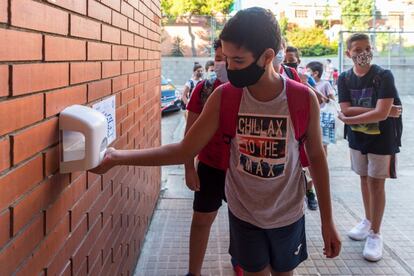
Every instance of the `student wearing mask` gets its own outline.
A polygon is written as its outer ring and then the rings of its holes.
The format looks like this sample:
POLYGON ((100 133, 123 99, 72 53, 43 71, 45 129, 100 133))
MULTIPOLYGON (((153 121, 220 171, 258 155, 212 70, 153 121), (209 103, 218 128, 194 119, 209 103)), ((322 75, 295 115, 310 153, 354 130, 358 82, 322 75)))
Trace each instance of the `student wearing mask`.
MULTIPOLYGON (((212 140, 216 132, 226 126, 225 122, 230 123, 235 136, 226 136, 227 151, 222 160, 226 161, 225 193, 229 210, 230 242, 230 252, 237 262, 243 268, 245 276, 292 275, 295 268, 307 258, 305 222, 303 206, 304 191, 301 162, 308 156, 311 172, 318 195, 320 208, 321 229, 324 245, 323 254, 330 259, 339 255, 341 245, 332 214, 328 167, 322 145, 319 123, 319 106, 316 96, 305 86, 284 78, 274 71, 272 62, 280 47, 281 34, 277 21, 270 11, 256 7, 240 11, 227 22, 220 36, 223 54, 226 58, 229 83, 219 86, 209 97, 199 117, 194 123, 181 142, 150 149, 130 150, 117 150, 109 147, 100 166, 94 169, 94 173, 103 173, 118 165, 151 166, 184 163, 191 159, 212 140), (289 107, 295 108, 299 105, 306 108, 308 115, 307 126, 299 136, 307 139, 298 141, 289 107), (228 110, 221 110, 222 104, 234 102, 230 91, 241 97, 238 105, 230 117, 225 118, 229 114, 228 110), (296 97, 298 105, 288 104, 287 95, 296 97), (259 128, 252 128, 253 123, 259 128), (230 101, 222 101, 223 97, 230 101)), ((300 114, 297 109, 293 109, 295 116, 300 114)))
POLYGON ((186 107, 188 103, 192 93, 194 89, 197 85, 202 79, 203 75, 203 69, 202 65, 197 62, 195 62, 193 68, 193 73, 192 78, 187 81, 184 86, 184 90, 182 96, 183 105, 183 109, 186 109, 186 107))
MULTIPOLYGON (((190 233, 189 268, 187 276, 200 276, 201 270, 208 242, 211 227, 217 215, 218 210, 226 199, 224 189, 226 168, 222 158, 225 145, 223 141, 221 132, 218 130, 208 144, 202 149, 197 158, 197 165, 194 164, 194 160, 190 160, 185 163, 185 173, 186 185, 194 192, 193 211, 193 215, 190 233)), ((186 129, 186 134, 191 127, 200 115, 206 102, 213 91, 220 85, 228 81, 227 75, 225 58, 222 53, 221 40, 216 40, 214 44, 215 53, 215 57, 214 61, 207 61, 206 68, 207 75, 205 80, 199 82, 194 91, 187 106, 188 113, 186 129)), ((242 269, 232 260, 234 270, 238 276, 242 276, 242 269)))

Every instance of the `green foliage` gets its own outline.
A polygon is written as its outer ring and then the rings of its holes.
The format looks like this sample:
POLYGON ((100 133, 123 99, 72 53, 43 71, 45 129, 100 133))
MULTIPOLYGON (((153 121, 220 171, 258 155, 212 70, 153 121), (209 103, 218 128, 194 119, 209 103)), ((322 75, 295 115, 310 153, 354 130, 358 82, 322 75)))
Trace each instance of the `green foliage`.
POLYGON ((162 0, 161 3, 162 10, 164 15, 168 17, 176 17, 188 14, 195 15, 213 15, 219 12, 223 13, 227 13, 233 4, 234 0, 162 0))
POLYGON ((325 34, 323 28, 314 27, 312 28, 295 28, 291 31, 287 31, 286 37, 289 45, 296 47, 300 50, 303 56, 320 56, 333 54, 337 54, 338 45, 335 43, 331 43, 325 34))
POLYGON ((374 6, 374 0, 337 0, 341 8, 343 25, 349 30, 366 30, 368 27, 368 21, 372 18, 372 14, 374 6))
POLYGON ((282 18, 278 21, 281 31, 282 36, 286 36, 286 33, 288 29, 288 21, 287 17, 284 17, 282 18))
POLYGON ((174 38, 173 45, 171 52, 171 56, 179 57, 183 57, 184 56, 183 43, 183 39, 181 37, 177 36, 174 38))

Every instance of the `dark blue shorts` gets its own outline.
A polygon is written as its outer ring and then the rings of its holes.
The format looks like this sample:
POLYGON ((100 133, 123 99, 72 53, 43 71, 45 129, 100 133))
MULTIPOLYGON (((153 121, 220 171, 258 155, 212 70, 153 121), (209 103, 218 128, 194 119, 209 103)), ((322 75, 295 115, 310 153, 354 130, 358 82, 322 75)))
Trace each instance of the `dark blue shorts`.
POLYGON ((198 164, 197 171, 200 181, 200 191, 194 192, 193 210, 197 212, 207 213, 217 211, 221 207, 223 199, 226 202, 225 193, 225 171, 206 165, 205 163, 199 162, 198 164))
POLYGON ((258 272, 266 268, 269 264, 274 271, 279 272, 287 272, 294 269, 308 257, 307 251, 305 229, 305 220, 304 216, 293 224, 279 228, 269 229, 263 229, 241 220, 234 216, 229 209, 230 239, 230 247, 229 252, 243 269, 248 272, 258 272))

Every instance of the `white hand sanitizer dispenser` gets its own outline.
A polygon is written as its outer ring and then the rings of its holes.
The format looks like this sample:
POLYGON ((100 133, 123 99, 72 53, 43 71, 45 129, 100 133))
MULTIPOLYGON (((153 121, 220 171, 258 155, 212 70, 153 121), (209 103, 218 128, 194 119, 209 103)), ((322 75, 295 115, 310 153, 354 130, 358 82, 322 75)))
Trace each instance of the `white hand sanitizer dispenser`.
POLYGON ((83 171, 91 169, 99 165, 105 154, 108 145, 107 134, 107 120, 102 113, 86 106, 78 105, 73 105, 61 111, 59 118, 60 142, 60 173, 67 173, 77 171, 83 171))

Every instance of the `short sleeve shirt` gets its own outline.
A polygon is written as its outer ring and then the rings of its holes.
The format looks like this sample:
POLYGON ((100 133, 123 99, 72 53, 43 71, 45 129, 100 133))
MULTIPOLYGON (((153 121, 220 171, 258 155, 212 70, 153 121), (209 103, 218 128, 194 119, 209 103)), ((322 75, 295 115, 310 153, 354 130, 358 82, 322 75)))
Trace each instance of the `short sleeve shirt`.
MULTIPOLYGON (((338 88, 339 102, 349 102, 354 107, 375 108, 377 100, 393 98, 395 103, 400 102, 398 93, 394 83, 394 78, 390 70, 382 70, 378 65, 372 65, 368 73, 361 77, 356 76, 352 68, 348 71, 341 74, 338 80, 338 88), (379 84, 374 85, 374 78, 379 79, 379 84), (380 77, 376 77, 381 70, 382 72, 380 77)), ((399 152, 399 146, 397 142, 395 120, 392 118, 387 118, 386 120, 379 122, 367 124, 347 125, 346 130, 349 147, 359 151, 363 154, 369 153, 383 155, 391 155, 399 152)))

